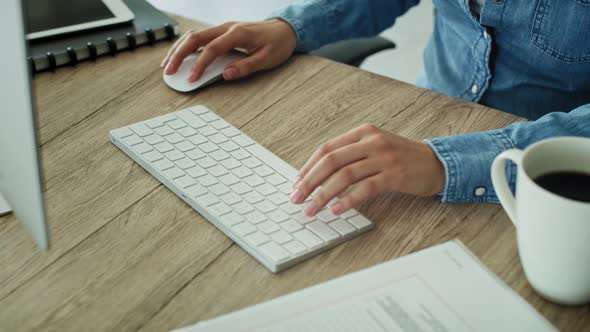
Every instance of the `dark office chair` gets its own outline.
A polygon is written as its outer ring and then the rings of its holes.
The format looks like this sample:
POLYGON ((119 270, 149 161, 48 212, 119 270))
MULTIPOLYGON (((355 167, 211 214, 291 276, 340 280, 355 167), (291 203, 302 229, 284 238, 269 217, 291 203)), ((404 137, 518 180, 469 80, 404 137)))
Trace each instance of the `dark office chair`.
POLYGON ((364 60, 369 56, 386 49, 392 49, 396 46, 392 41, 380 36, 369 38, 352 39, 338 42, 326 45, 310 53, 312 54, 327 58, 337 62, 343 63, 354 66, 359 67, 364 60))

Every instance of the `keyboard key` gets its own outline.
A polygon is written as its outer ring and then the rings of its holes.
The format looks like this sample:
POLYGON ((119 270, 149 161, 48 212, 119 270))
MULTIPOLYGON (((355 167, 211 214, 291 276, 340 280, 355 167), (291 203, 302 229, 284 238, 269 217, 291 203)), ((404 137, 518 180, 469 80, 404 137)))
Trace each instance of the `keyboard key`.
POLYGON ((223 135, 219 133, 216 134, 212 135, 208 138, 211 142, 212 142, 219 145, 220 144, 225 142, 229 140, 223 135))
POLYGON ((180 120, 176 119, 167 123, 167 125, 171 127, 172 129, 177 130, 178 130, 187 126, 185 122, 184 122, 180 120))
POLYGON ((333 214, 330 209, 326 208, 324 208, 324 209, 319 212, 318 212, 316 216, 321 220, 325 222, 329 222, 335 220, 339 218, 339 216, 333 214))
POLYGON ((254 211, 254 209, 251 205, 246 202, 243 201, 233 205, 233 208, 238 214, 245 215, 253 211, 254 211))
POLYGON ((245 182, 252 187, 255 187, 264 183, 265 183, 263 179, 257 175, 254 174, 244 179, 245 182))
POLYGON ((214 177, 219 177, 228 173, 228 172, 225 168, 218 164, 206 170, 214 177))
POLYGON ((218 149, 217 145, 214 144, 210 142, 206 142, 198 146, 202 151, 208 154, 218 149))
POLYGON ((194 167, 186 170, 186 172, 187 174, 194 178, 197 178, 206 175, 207 173, 204 169, 198 166, 196 166, 194 167))
POLYGON ((196 166, 195 162, 187 158, 184 158, 183 156, 183 158, 176 161, 175 162, 176 165, 180 168, 184 170, 191 168, 195 166, 196 166))
MULTIPOLYGON (((220 196, 229 192, 230 192, 229 188, 226 186, 220 183, 218 183, 208 188, 211 193, 217 196, 220 196)), ((230 204, 230 205, 234 203, 228 203, 227 201, 224 203, 230 204)))
POLYGON ((293 236, 283 230, 280 230, 270 235, 272 239, 272 240, 277 243, 282 245, 292 240, 293 240, 293 236))
POLYGON ((219 202, 219 199, 215 196, 211 194, 207 193, 207 194, 197 197, 197 201, 202 205, 207 207, 211 205, 219 202))
POLYGON ((263 165, 254 169, 254 173, 255 171, 259 176, 264 177, 268 176, 274 173, 274 170, 269 167, 265 165, 263 165))
POLYGON ((226 128, 230 126, 226 121, 220 119, 211 123, 210 124, 212 127, 218 130, 220 130, 226 128))
POLYGON ((277 210, 272 211, 267 214, 270 219, 277 223, 280 223, 289 219, 290 219, 289 215, 286 214, 286 213, 279 209, 275 209, 277 210))
POLYGON ((154 119, 151 119, 147 120, 144 122, 149 128, 154 129, 158 128, 164 125, 164 122, 160 121, 157 121, 155 117, 154 119))
POLYGON ((207 125, 198 129, 199 133, 200 133, 205 136, 209 136, 217 133, 217 130, 210 126, 207 125))
POLYGON ((129 128, 136 134, 141 137, 147 136, 152 134, 153 133, 152 129, 148 128, 144 123, 136 123, 138 124, 131 125, 129 128))
POLYGON ((136 145, 142 143, 143 141, 140 137, 134 134, 130 135, 132 136, 128 136, 124 138, 123 139, 124 143, 130 146, 136 145))
POLYGON ((197 183, 192 177, 185 175, 181 177, 176 179, 175 178, 175 183, 182 188, 186 188, 194 185, 197 183))
POLYGON ((233 191, 239 195, 243 195, 253 190, 249 187, 249 186, 242 182, 239 182, 239 183, 232 185, 231 188, 233 191))
POLYGON ((251 234, 246 238, 248 242, 252 244, 253 246, 257 247, 261 245, 270 241, 270 237, 260 232, 256 232, 251 234))
POLYGON ((183 152, 186 152, 195 149, 195 146, 189 142, 187 141, 183 141, 179 143, 174 146, 180 151, 183 152))
POLYGON ((173 167, 174 167, 174 164, 165 158, 154 163, 154 165, 158 170, 163 171, 164 171, 173 167))
POLYGON ((314 221, 305 225, 309 229, 326 241, 331 241, 336 239, 341 236, 340 235, 330 227, 324 223, 318 221, 314 221))
POLYGON ((260 202, 264 200, 264 199, 265 198, 256 192, 252 191, 243 195, 244 199, 250 203, 253 204, 260 202))
POLYGON ((165 176, 173 180, 178 178, 182 176, 184 176, 185 173, 180 169, 179 168, 174 166, 174 167, 171 168, 164 171, 163 172, 165 176))
POLYGON ((258 229, 264 233, 266 234, 270 234, 280 230, 280 227, 276 224, 272 222, 268 221, 266 221, 257 225, 258 229))
POLYGON ((164 126, 161 127, 157 128, 156 127, 155 131, 158 135, 162 136, 166 136, 174 133, 174 129, 173 131, 170 127, 164 126))
POLYGON ((176 161, 184 158, 184 154, 179 151, 175 149, 172 150, 165 153, 164 154, 166 158, 172 161, 176 161))
POLYGON ((272 186, 267 183, 264 183, 255 188, 258 192, 265 196, 267 196, 277 192, 276 188, 272 186))
POLYGON ((217 164, 217 162, 211 158, 207 156, 206 157, 199 159, 196 161, 198 165, 202 167, 203 168, 209 168, 217 164))
POLYGON ((315 217, 311 217, 307 216, 302 210, 293 215, 293 218, 301 224, 303 225, 311 222, 317 219, 315 217))
POLYGON ((200 128, 206 125, 206 123, 202 120, 199 117, 189 110, 185 110, 178 113, 178 117, 188 124, 190 126, 193 128, 200 128))
POLYGON ((342 235, 346 235, 355 231, 356 231, 356 228, 349 223, 342 219, 339 219, 335 221, 330 223, 329 225, 339 233, 342 235))
POLYGON ((230 227, 238 224, 244 222, 245 219, 241 216, 235 213, 236 212, 231 212, 229 213, 224 215, 220 218, 221 222, 230 227))
POLYGON ((164 137, 165 140, 172 144, 176 144, 183 141, 184 139, 182 136, 174 132, 174 133, 171 134, 164 137))
POLYGON ((195 150, 188 151, 186 154, 186 156, 193 160, 197 160, 206 156, 207 155, 198 149, 193 149, 195 150))
POLYGON ((244 149, 240 149, 232 152, 231 153, 232 156, 238 160, 242 160, 247 158, 251 156, 251 154, 245 150, 244 149))
POLYGON ((254 205, 256 208, 263 213, 266 214, 276 209, 276 206, 270 202, 266 200, 264 200, 254 205))
POLYGON ((242 147, 246 147, 250 145, 254 144, 254 141, 251 139, 242 134, 239 136, 233 137, 232 140, 242 147))
POLYGON ((285 246, 283 247, 293 255, 296 256, 301 254, 306 251, 307 248, 302 244, 298 241, 295 240, 283 245, 285 246))
POLYGON ((246 177, 253 174, 253 172, 249 169, 245 167, 242 166, 232 170, 232 173, 236 175, 237 177, 242 178, 246 177))
POLYGON ((226 169, 231 170, 238 167, 242 165, 240 162, 235 159, 230 157, 231 158, 222 161, 221 163, 226 169))
POLYGON ((243 200, 236 194, 232 192, 230 192, 220 197, 220 199, 224 202, 229 205, 233 205, 243 200))
POLYGON ((254 157, 251 157, 241 161, 247 167, 251 169, 252 169, 261 165, 263 165, 263 163, 261 161, 254 157))
POLYGON ((152 162, 152 163, 160 160, 164 158, 162 154, 158 152, 154 151, 152 151, 143 155, 143 156, 148 162, 152 162))
POLYGON ((222 149, 227 152, 231 152, 236 150, 240 148, 238 145, 231 141, 229 141, 224 143, 223 143, 220 145, 221 149, 222 149))
POLYGON ((139 154, 143 154, 151 151, 154 149, 149 145, 143 142, 133 146, 133 149, 139 153, 139 154))
POLYGON ((263 254, 271 259, 276 263, 280 263, 288 259, 290 256, 288 252, 277 244, 273 242, 268 242, 268 243, 262 245, 262 246, 258 247, 263 254))
POLYGON ((151 135, 144 137, 144 140, 149 144, 153 146, 154 145, 159 143, 164 142, 163 138, 158 135, 154 134, 152 135, 151 135))
POLYGON ((324 241, 323 241, 318 237, 315 235, 310 231, 306 229, 304 229, 297 232, 293 233, 293 235, 296 239, 300 241, 307 247, 311 249, 313 249, 317 248, 322 245, 324 241))
POLYGON ((220 181, 224 183, 225 185, 230 186, 240 182, 240 180, 232 174, 227 174, 221 177, 220 176, 220 181))
POLYGON ((190 111, 196 115, 198 115, 208 113, 210 112, 208 108, 202 105, 197 105, 190 108, 190 111))
POLYGON ((303 229, 303 226, 295 221, 291 220, 288 220, 284 222, 279 225, 288 232, 291 233, 293 233, 299 230, 303 229))
POLYGON ((278 190, 284 194, 288 195, 289 196, 293 192, 293 188, 291 183, 287 182, 278 186, 277 187, 278 190))
POLYGON ((231 127, 231 126, 222 130, 221 131, 222 134, 229 138, 231 138, 241 134, 241 132, 237 129, 235 127, 231 127))
POLYGON ((228 158, 230 158, 230 155, 226 152, 221 150, 217 150, 210 153, 210 156, 215 160, 219 162, 228 158))
POLYGON ((208 192, 207 189, 199 185, 195 185, 190 187, 189 187, 185 190, 188 195, 192 197, 198 197, 208 192))
POLYGON ((192 136, 188 139, 188 140, 195 145, 199 145, 209 141, 207 139, 207 138, 201 135, 197 135, 199 134, 192 136))
POLYGON ((346 220, 349 222, 359 229, 362 229, 371 225, 370 221, 368 220, 364 217, 360 215, 357 215, 346 220))
POLYGON ((237 235, 241 236, 245 236, 249 234, 255 233, 258 229, 256 227, 246 222, 243 222, 233 227, 232 229, 237 235))
POLYGON ((166 153, 166 152, 174 150, 174 146, 170 144, 167 142, 164 142, 154 145, 154 148, 160 152, 161 153, 166 153))
POLYGON ((205 175, 196 179, 202 185, 206 187, 208 187, 218 183, 218 180, 214 177, 210 175, 205 175))
POLYGON ((341 214, 340 217, 347 219, 351 218, 352 217, 358 215, 358 213, 357 211, 353 209, 349 209, 349 210, 341 214))
POLYGON ((133 135, 133 132, 128 128, 121 128, 119 129, 113 130, 113 134, 117 137, 121 139, 129 136, 133 135))
POLYGON ((208 113, 201 114, 199 117, 203 120, 207 122, 212 122, 216 120, 220 119, 218 116, 210 112, 206 112, 208 113))
MULTIPOLYGON (((273 204, 277 205, 281 205, 284 203, 288 202, 288 198, 286 195, 277 192, 272 194, 267 197, 273 204)), ((255 189, 257 189, 263 186, 260 186, 255 189)))
POLYGON ((193 136, 197 134, 198 132, 194 129, 190 127, 187 126, 179 130, 178 131, 179 134, 185 138, 188 138, 193 136))
POLYGON ((296 205, 289 202, 286 203, 281 205, 280 204, 280 208, 288 214, 292 215, 293 214, 301 211, 302 210, 302 206, 300 205, 296 205))
POLYGON ((227 213, 231 212, 231 208, 224 203, 222 202, 218 202, 217 204, 210 206, 209 207, 209 208, 215 215, 220 216, 221 216, 227 213))
POLYGON ((266 176, 266 181, 267 181, 274 186, 280 185, 281 184, 287 182, 287 180, 283 177, 280 175, 276 173, 267 177, 266 176))
POLYGON ((245 215, 246 220, 247 220, 252 224, 258 224, 267 220, 267 217, 263 214, 258 211, 255 210, 245 215))

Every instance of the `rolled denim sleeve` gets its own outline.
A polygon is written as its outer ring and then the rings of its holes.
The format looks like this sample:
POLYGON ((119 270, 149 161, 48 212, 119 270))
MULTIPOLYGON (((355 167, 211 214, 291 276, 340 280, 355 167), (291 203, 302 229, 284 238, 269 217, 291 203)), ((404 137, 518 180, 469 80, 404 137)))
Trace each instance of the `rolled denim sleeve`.
POLYGON ((297 35, 298 42, 296 51, 309 52, 331 42, 353 38, 374 36, 394 24, 396 18, 404 13, 413 6, 418 4, 419 0, 372 0, 368 1, 350 0, 303 0, 278 9, 271 14, 269 18, 279 18, 290 24, 297 35))
MULTIPOLYGON (((514 124, 502 129, 430 139, 426 140, 443 164, 445 169, 446 179, 445 189, 442 194, 442 201, 446 203, 467 202, 482 202, 499 203, 492 184, 490 172, 492 162, 497 155, 506 150, 513 148, 524 149, 529 145, 546 138, 562 136, 575 136, 590 137, 590 104, 580 107, 568 113, 557 112, 548 114, 533 122, 523 122, 514 124)), ((507 178, 514 190, 516 179, 516 166, 510 162, 507 167, 507 178)))

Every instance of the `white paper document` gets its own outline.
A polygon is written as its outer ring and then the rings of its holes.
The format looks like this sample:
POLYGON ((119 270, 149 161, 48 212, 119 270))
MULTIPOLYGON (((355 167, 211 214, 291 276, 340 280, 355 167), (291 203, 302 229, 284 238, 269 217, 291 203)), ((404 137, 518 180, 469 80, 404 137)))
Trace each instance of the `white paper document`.
POLYGON ((531 306, 483 265, 460 241, 454 240, 409 255, 244 309, 181 329, 176 332, 225 331, 276 331, 287 332, 322 331, 326 332, 359 331, 377 332, 400 331, 425 332, 470 331, 558 331, 531 306))

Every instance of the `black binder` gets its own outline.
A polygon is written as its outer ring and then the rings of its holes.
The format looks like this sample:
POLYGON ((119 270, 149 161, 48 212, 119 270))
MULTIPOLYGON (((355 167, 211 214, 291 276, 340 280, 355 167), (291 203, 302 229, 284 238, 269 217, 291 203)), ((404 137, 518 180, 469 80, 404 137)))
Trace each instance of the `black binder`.
POLYGON ((93 61, 98 57, 104 55, 114 56, 119 52, 126 50, 133 50, 137 47, 144 45, 152 45, 157 41, 174 39, 179 33, 177 22, 155 8, 144 0, 123 0, 135 16, 132 23, 94 30, 80 32, 60 37, 31 41, 29 45, 29 64, 33 73, 49 70, 54 70, 59 66, 75 65, 82 61, 88 60, 93 61))

